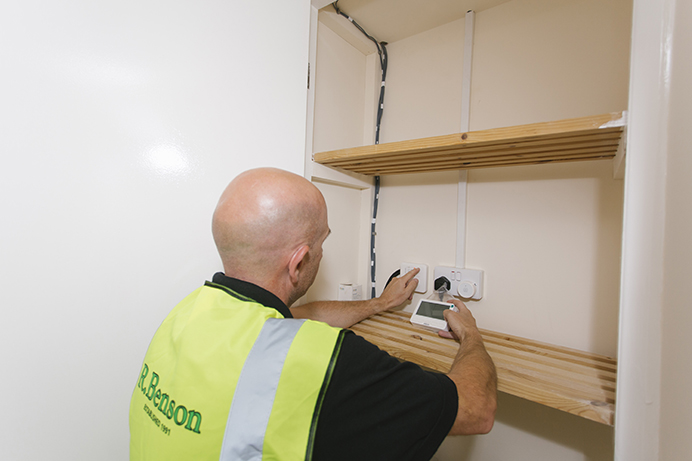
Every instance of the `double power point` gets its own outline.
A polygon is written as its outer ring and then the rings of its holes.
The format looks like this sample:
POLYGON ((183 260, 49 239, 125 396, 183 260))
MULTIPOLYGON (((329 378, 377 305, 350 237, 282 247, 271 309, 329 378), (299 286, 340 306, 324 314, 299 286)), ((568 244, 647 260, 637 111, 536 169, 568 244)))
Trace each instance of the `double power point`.
POLYGON ((483 271, 479 270, 440 266, 434 268, 434 280, 436 281, 442 277, 445 282, 449 281, 450 286, 449 291, 451 295, 460 297, 466 299, 480 300, 483 295, 483 271))
MULTIPOLYGON (((449 285, 448 290, 451 295, 460 297, 466 299, 481 300, 483 292, 483 271, 479 270, 457 268, 453 267, 438 266, 434 268, 434 276, 433 280, 437 281, 439 277, 444 277, 443 281, 449 285)), ((415 291, 418 293, 426 293, 428 286, 428 267, 426 264, 408 263, 401 263, 400 268, 400 274, 402 275, 416 268, 420 268, 420 272, 415 277, 419 282, 415 291)))

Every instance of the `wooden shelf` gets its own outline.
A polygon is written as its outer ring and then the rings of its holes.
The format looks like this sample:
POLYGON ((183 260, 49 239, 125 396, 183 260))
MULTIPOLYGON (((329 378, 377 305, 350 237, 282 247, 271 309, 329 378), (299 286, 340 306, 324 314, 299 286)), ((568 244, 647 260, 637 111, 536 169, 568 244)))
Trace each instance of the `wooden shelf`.
POLYGON ((411 173, 535 164, 579 161, 614 158, 619 150, 626 121, 622 111, 594 116, 441 136, 324 152, 314 154, 315 162, 325 165, 367 175, 377 175, 411 173))
MULTIPOLYGON (((486 347, 494 362, 498 373, 498 387, 500 391, 539 403, 608 425, 614 425, 615 393, 617 365, 616 359, 485 330, 481 330, 486 347)), ((423 367, 444 373, 448 372, 458 349, 457 341, 439 337, 436 333, 413 325, 409 322, 410 314, 405 312, 388 312, 376 315, 353 326, 352 330, 394 357, 415 363, 423 367)))

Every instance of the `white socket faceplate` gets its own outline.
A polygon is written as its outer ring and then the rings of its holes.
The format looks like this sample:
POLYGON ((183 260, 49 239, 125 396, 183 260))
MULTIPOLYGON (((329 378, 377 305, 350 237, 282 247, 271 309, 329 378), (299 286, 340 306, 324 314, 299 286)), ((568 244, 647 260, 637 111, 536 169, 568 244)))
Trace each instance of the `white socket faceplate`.
POLYGON ((439 277, 444 276, 450 281, 451 285, 450 294, 465 299, 481 300, 483 293, 483 270, 465 269, 452 267, 438 266, 434 268, 434 276, 433 280, 437 280, 439 277))

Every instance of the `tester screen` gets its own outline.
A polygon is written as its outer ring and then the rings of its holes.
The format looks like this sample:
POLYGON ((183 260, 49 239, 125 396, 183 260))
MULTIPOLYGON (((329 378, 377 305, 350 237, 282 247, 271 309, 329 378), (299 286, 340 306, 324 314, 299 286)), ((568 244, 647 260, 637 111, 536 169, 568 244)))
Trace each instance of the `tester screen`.
POLYGON ((449 308, 449 305, 443 305, 427 302, 422 300, 420 306, 417 312, 418 315, 444 320, 443 311, 449 308))

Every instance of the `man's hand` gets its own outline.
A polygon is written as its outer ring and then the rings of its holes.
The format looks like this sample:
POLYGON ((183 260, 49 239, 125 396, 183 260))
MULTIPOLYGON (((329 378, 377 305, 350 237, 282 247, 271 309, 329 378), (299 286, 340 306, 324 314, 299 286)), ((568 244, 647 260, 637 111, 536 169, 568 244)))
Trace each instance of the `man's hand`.
POLYGON ((476 321, 467 307, 460 301, 452 299, 459 312, 448 309, 443 312, 451 331, 439 331, 440 336, 457 339, 459 343, 459 349, 448 375, 456 385, 457 389, 459 406, 456 419, 450 435, 458 435, 483 434, 489 432, 493 425, 495 413, 497 406, 497 378, 494 365, 484 346, 482 337, 476 325, 476 321))
POLYGON ((452 299, 451 302, 457 307, 458 312, 448 309, 443 312, 443 314, 449 326, 450 331, 441 330, 437 333, 443 337, 455 339, 461 342, 464 340, 468 332, 478 333, 478 331, 475 319, 464 303, 456 299, 452 299))
POLYGON ((414 291, 418 284, 418 280, 414 278, 420 270, 419 268, 414 268, 414 269, 398 277, 394 277, 386 287, 378 299, 381 301, 381 311, 388 310, 398 306, 411 299, 414 291))

